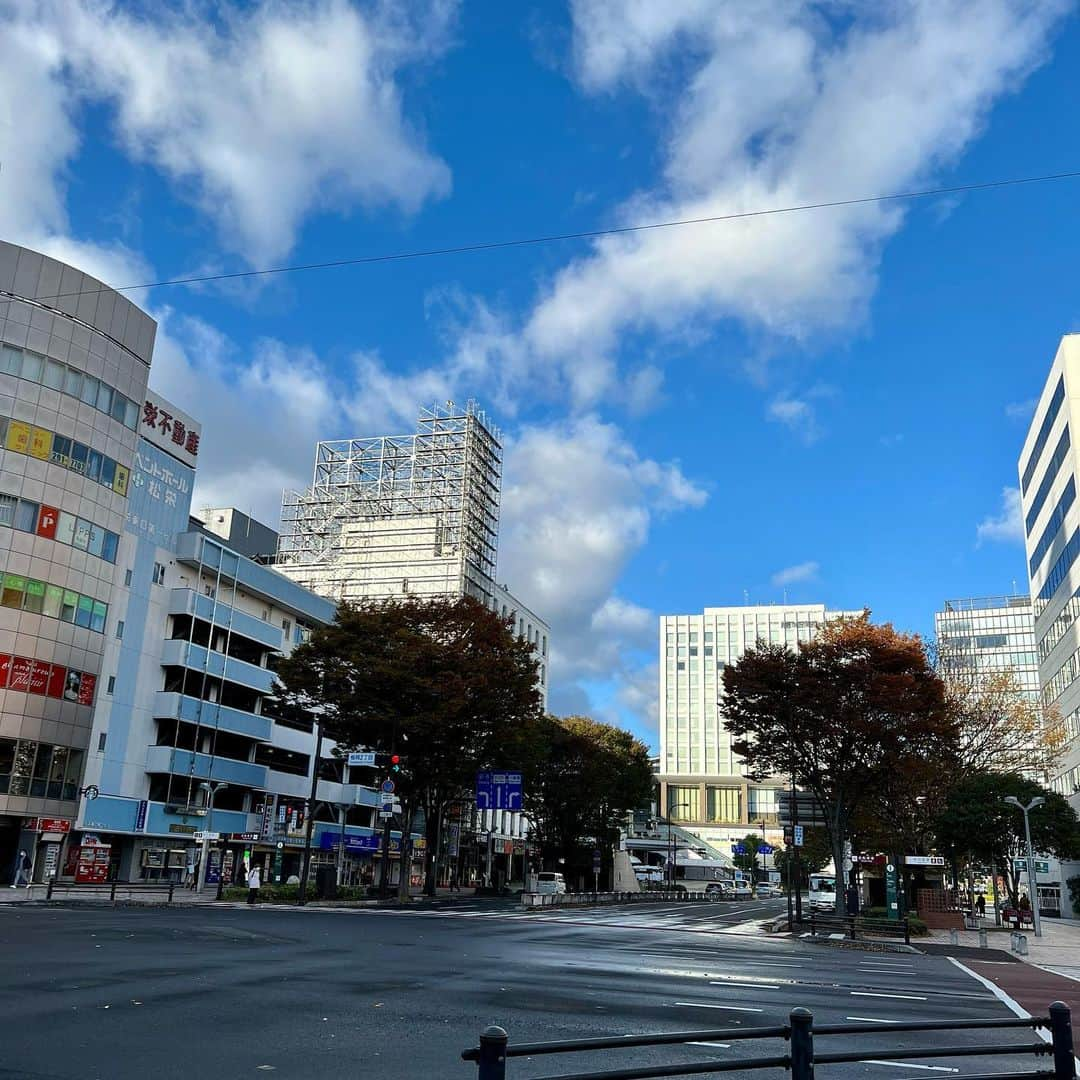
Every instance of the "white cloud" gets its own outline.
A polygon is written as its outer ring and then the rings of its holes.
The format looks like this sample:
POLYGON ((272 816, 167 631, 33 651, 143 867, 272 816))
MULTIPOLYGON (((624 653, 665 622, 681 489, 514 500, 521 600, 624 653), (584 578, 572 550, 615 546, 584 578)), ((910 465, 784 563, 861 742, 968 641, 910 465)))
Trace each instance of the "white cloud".
MULTIPOLYGON (((628 86, 650 95, 665 131, 663 183, 632 198, 617 217, 619 225, 702 217, 896 190, 921 183, 954 160, 979 132, 991 106, 1045 56, 1047 39, 1068 6, 1065 0, 1033 5, 1024 0, 938 0, 845 8, 845 21, 827 20, 812 4, 724 5, 702 0, 657 4, 647 0, 576 0, 573 7, 577 77, 587 91, 615 93, 628 86)), ((901 225, 905 212, 898 203, 884 203, 606 237, 557 275, 528 319, 524 335, 536 354, 564 364, 574 401, 588 404, 616 381, 612 359, 626 330, 676 331, 688 324, 735 318, 757 333, 801 341, 848 325, 864 316, 883 244, 901 225)), ((790 418, 798 401, 780 403, 790 418)))
POLYGON ((121 145, 132 160, 151 163, 218 224, 225 243, 255 264, 287 254, 304 219, 318 211, 392 206, 408 212, 449 189, 449 169, 424 148, 422 137, 404 116, 398 80, 401 69, 444 48, 455 7, 449 0, 436 0, 421 7, 385 4, 366 12, 342 0, 219 9, 199 0, 176 7, 157 5, 136 14, 93 0, 45 0, 13 7, 0 0, 0 47, 14 66, 4 77, 15 128, 30 129, 13 137, 29 155, 4 155, 4 177, 32 203, 18 212, 61 229, 64 224, 56 173, 78 143, 69 117, 83 102, 104 102, 112 108, 121 145))
POLYGON ((779 588, 798 583, 811 582, 817 579, 821 567, 817 561, 807 561, 783 569, 772 575, 771 582, 773 586, 779 588))
POLYGON ((820 435, 815 406, 809 401, 802 398, 781 395, 770 401, 766 409, 766 415, 769 420, 783 424, 797 434, 808 444, 815 442, 820 435))
POLYGON ((1037 399, 1031 399, 1026 401, 1010 403, 1005 406, 1005 415, 1010 420, 1020 422, 1027 422, 1032 419, 1037 402, 1037 399))
POLYGON ((1024 527, 1020 493, 1018 488, 1006 487, 1001 492, 1001 508, 997 516, 989 516, 977 525, 977 541, 980 545, 984 541, 996 541, 1022 544, 1024 540, 1024 527))

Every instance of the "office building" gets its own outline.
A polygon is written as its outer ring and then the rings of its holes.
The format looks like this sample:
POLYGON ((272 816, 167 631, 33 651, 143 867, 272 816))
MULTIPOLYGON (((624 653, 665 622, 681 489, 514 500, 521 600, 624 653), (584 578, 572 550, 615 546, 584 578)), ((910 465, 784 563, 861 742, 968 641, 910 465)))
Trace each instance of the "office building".
POLYGON ((91 733, 93 707, 102 693, 102 656, 117 619, 113 607, 120 543, 129 514, 131 478, 156 329, 154 322, 123 296, 70 266, 16 245, 0 242, 0 745, 0 880, 6 881, 18 851, 23 851, 47 873, 56 870, 63 838, 75 815, 91 733))
POLYGON ((826 611, 824 605, 708 607, 701 614, 661 616, 659 651, 660 805, 666 817, 710 843, 729 850, 732 841, 758 830, 772 843, 781 840, 776 792, 787 783, 786 777, 760 783, 749 780, 737 755, 733 753, 720 702, 723 669, 760 640, 796 647, 797 643, 811 640, 825 620, 850 613, 826 611))
POLYGON ((1076 620, 1080 614, 1080 515, 1076 501, 1078 458, 1077 436, 1080 431, 1080 334, 1063 337, 1042 391, 1018 463, 1020 494, 1043 707, 1056 710, 1063 720, 1068 741, 1063 755, 1049 782, 1051 787, 1068 798, 1080 811, 1080 625, 1076 620))
MULTIPOLYGON (((284 492, 282 529, 274 568, 311 590, 334 601, 383 600, 405 597, 473 597, 505 618, 513 618, 515 633, 532 644, 538 664, 538 689, 546 710, 549 684, 550 626, 497 580, 498 531, 502 461, 500 433, 473 401, 460 408, 452 402, 421 409, 414 434, 385 435, 317 443, 311 488, 303 492, 284 492)), ((514 853, 522 853, 528 821, 518 812, 484 811, 478 814, 477 830, 488 837, 492 876, 514 877, 514 853)))

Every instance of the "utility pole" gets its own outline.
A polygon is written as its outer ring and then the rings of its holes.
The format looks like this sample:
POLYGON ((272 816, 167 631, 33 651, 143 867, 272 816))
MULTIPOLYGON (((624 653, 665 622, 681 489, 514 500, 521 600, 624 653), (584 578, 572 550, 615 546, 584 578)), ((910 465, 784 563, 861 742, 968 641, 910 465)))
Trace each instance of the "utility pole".
POLYGON ((315 721, 316 738, 311 770, 311 782, 309 798, 307 804, 307 815, 305 823, 305 837, 302 867, 297 904, 302 907, 306 902, 306 892, 309 878, 311 850, 314 820, 323 738, 323 724, 319 721, 315 721))
POLYGON ((1042 937, 1041 921, 1037 889, 1037 879, 1033 848, 1031 838, 1029 820, 1029 812, 1045 803, 1045 798, 1040 796, 1034 798, 1025 806, 1014 796, 1007 796, 1003 801, 1020 809, 1023 813, 1026 844, 1029 890, 1033 919, 1034 932, 1036 937, 1042 937))

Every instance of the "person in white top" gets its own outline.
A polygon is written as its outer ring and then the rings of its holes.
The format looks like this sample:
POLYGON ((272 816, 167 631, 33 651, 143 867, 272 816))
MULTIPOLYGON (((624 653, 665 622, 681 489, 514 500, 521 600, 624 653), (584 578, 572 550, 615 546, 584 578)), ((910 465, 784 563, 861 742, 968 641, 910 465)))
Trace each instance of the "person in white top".
POLYGON ((250 870, 247 876, 247 881, 249 892, 247 902, 250 905, 255 905, 259 890, 261 886, 261 875, 258 866, 253 866, 250 870))

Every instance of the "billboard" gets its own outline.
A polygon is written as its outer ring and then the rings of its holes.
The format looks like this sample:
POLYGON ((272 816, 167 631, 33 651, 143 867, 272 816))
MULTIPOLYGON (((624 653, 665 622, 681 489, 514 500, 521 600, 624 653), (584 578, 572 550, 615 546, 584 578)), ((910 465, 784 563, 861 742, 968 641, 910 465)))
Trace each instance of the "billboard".
POLYGON ((195 473, 193 469, 179 463, 176 459, 144 439, 140 439, 136 451, 131 477, 127 512, 126 531, 152 541, 156 546, 172 548, 176 535, 187 531, 195 473))
POLYGON ((147 441, 194 470, 197 464, 201 438, 201 424, 154 392, 147 389, 137 428, 138 434, 147 441))

